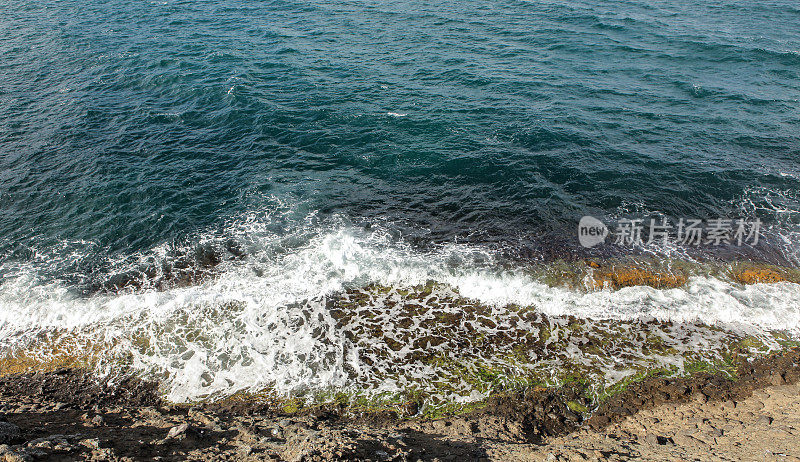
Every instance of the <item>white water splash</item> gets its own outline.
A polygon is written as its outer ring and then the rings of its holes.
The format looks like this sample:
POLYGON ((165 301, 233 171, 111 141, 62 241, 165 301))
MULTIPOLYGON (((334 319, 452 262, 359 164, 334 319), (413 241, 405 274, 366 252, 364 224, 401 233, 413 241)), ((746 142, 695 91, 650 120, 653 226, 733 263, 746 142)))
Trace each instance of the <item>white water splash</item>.
POLYGON ((389 239, 385 233, 341 226, 317 234, 290 251, 280 251, 290 238, 260 232, 260 252, 243 261, 223 263, 218 276, 201 284, 159 291, 151 289, 115 294, 77 295, 63 283, 45 282, 32 270, 19 269, 0 286, 0 346, 19 344, 38 332, 53 330, 84 332, 115 343, 116 353, 132 353, 132 367, 162 379, 169 400, 183 401, 268 386, 281 393, 346 387, 351 374, 370 375, 369 367, 359 361, 358 351, 338 328, 325 304, 325 295, 373 284, 391 287, 407 287, 434 281, 453 288, 462 296, 498 308, 500 318, 507 303, 533 307, 536 311, 551 316, 572 315, 580 318, 629 320, 653 318, 676 322, 699 322, 734 329, 779 329, 800 334, 800 285, 789 283, 740 285, 710 277, 692 277, 684 287, 669 289, 637 287, 589 292, 545 285, 522 268, 500 269, 491 253, 478 247, 451 245, 424 253, 389 239))

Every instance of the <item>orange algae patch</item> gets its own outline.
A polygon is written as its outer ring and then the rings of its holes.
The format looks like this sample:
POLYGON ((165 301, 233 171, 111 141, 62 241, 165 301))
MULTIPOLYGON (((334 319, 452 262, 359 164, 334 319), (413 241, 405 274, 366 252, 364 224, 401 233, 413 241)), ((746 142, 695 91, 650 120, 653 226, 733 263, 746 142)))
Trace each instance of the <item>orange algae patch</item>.
POLYGON ((22 348, 7 350, 0 354, 0 376, 5 376, 31 372, 49 372, 65 368, 90 368, 98 363, 100 359, 110 348, 109 344, 93 342, 77 336, 57 333, 47 338, 41 338, 22 348))
POLYGON ((589 285, 591 289, 601 289, 607 285, 614 289, 619 289, 624 287, 641 286, 649 286, 655 288, 675 288, 684 285, 688 279, 684 274, 667 271, 661 271, 650 269, 627 266, 625 267, 614 267, 596 272, 593 276, 589 285))
POLYGON ((741 270, 734 270, 732 273, 732 278, 736 281, 743 284, 768 283, 785 282, 797 282, 795 279, 784 273, 768 267, 763 267, 759 268, 748 268, 741 270))

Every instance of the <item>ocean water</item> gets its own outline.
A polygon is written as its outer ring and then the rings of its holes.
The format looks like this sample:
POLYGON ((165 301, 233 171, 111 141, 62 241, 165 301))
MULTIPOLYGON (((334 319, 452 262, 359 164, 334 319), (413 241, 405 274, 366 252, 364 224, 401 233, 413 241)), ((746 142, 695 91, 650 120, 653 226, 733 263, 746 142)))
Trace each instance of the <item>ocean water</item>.
MULTIPOLYGON (((552 317, 573 316, 590 322, 653 320, 724 326, 746 332, 777 330, 800 334, 800 285, 791 282, 745 285, 703 269, 678 288, 632 287, 596 290, 543 280, 541 267, 634 255, 702 264, 756 261, 793 269, 800 263, 800 8, 795 1, 396 1, 276 1, 8 0, 0 22, 0 345, 10 351, 57 332, 105 343, 110 356, 133 353, 128 365, 163 381, 167 395, 178 401, 272 387, 283 393, 345 387, 357 377, 364 388, 399 389, 435 373, 362 356, 370 348, 353 321, 346 327, 331 317, 331 298, 384 286, 394 290, 431 284, 451 296, 477 301, 502 320, 515 305, 552 317), (576 224, 586 214, 608 221, 642 217, 761 219, 763 238, 756 247, 582 248, 577 241, 576 224)), ((370 299, 369 308, 387 314, 395 304, 370 299)), ((480 397, 464 386, 465 399, 480 397)), ((431 334, 420 326, 415 339, 431 334)))

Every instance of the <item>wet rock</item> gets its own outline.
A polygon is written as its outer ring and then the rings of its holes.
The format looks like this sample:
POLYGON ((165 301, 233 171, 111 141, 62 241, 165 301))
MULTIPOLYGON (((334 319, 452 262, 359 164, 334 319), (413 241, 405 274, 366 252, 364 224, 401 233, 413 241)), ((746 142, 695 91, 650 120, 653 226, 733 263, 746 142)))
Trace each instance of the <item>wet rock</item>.
MULTIPOLYGON (((680 455, 699 450, 709 454, 707 444, 728 445, 756 422, 770 425, 770 433, 791 442, 796 430, 784 421, 788 409, 775 408, 775 400, 766 395, 749 396, 754 390, 771 384, 773 368, 783 371, 787 381, 797 380, 778 361, 771 363, 754 363, 751 372, 742 366, 743 376, 737 381, 705 375, 688 378, 646 380, 632 385, 595 409, 590 401, 568 389, 540 389, 492 397, 486 409, 440 420, 440 426, 424 419, 401 421, 384 419, 374 426, 346 420, 344 416, 322 417, 318 414, 302 414, 276 422, 281 414, 243 403, 239 414, 200 404, 190 408, 182 406, 133 405, 121 407, 117 396, 106 390, 106 398, 87 407, 93 398, 85 397, 54 413, 54 394, 47 384, 42 391, 27 386, 46 383, 41 378, 19 383, 0 377, 0 411, 18 413, 14 419, 37 431, 81 432, 81 437, 65 435, 66 445, 53 436, 38 440, 30 446, 0 447, 0 461, 9 460, 54 460, 81 457, 91 460, 154 460, 158 457, 177 460, 250 460, 255 459, 314 460, 431 460, 449 457, 459 460, 477 460, 486 455, 485 445, 506 445, 532 441, 544 443, 572 431, 571 449, 554 451, 561 460, 627 459, 657 454, 663 459, 688 460, 680 455), (590 415, 589 426, 610 429, 596 434, 584 427, 581 431, 581 420, 590 415), (20 388, 50 397, 18 399, 20 388), (694 394, 702 392, 713 404, 705 406, 694 403, 694 394), (87 425, 98 415, 106 418, 102 425, 87 425), (113 442, 113 448, 101 448, 98 438, 113 442), (775 422, 768 416, 761 416, 764 407, 774 414, 775 422), (602 447, 614 447, 614 451, 592 452, 602 447), (630 419, 622 419, 644 409, 644 413, 630 419), (729 406, 733 399, 741 400, 741 406, 729 406), (658 405, 667 396, 671 404, 658 405), (578 411, 580 404, 590 412, 578 411), (645 410, 657 406, 655 413, 645 410), (53 423, 38 419, 55 419, 53 423)), ((788 388, 771 388, 774 399, 785 399, 788 388)), ((56 374, 52 386, 64 386, 63 375, 56 374)), ((538 455, 545 455, 556 446, 550 446, 538 455)), ((535 453, 542 446, 530 445, 535 453)), ((750 447, 735 450, 751 451, 750 447)))
POLYGON ((56 371, 45 373, 27 373, 14 376, 0 378, 0 395, 13 396, 19 401, 26 398, 42 402, 56 402, 54 410, 62 410, 73 408, 89 410, 98 405, 118 405, 128 407, 139 407, 161 403, 158 391, 158 384, 154 382, 146 382, 132 376, 99 378, 87 370, 77 369, 61 369, 56 371))
POLYGON ((79 445, 84 447, 90 450, 95 450, 100 449, 100 443, 99 439, 95 438, 87 438, 89 439, 84 439, 79 442, 79 445))
POLYGON ((90 460, 118 460, 114 450, 110 448, 101 448, 92 451, 90 460))
POLYGON ((4 445, 0 445, 0 461, 9 462, 28 462, 33 460, 33 456, 29 454, 23 450, 12 450, 8 445, 2 444, 4 445))
POLYGON ((596 429, 600 429, 608 425, 611 421, 609 417, 605 415, 596 415, 589 419, 588 423, 591 428, 596 429))
POLYGON ((50 436, 36 439, 27 443, 28 448, 45 450, 50 451, 54 451, 69 452, 76 448, 69 442, 70 436, 60 435, 52 435, 50 436))
POLYGON ((272 425, 265 428, 265 432, 269 437, 280 440, 285 439, 284 432, 282 428, 278 425, 272 425))
POLYGON ((19 438, 21 434, 19 427, 15 425, 8 422, 0 422, 0 444, 8 444, 19 438))
POLYGON ((419 402, 415 401, 411 401, 407 403, 406 403, 403 410, 404 410, 404 414, 409 417, 411 416, 415 416, 419 411, 421 407, 419 402))
POLYGON ((246 456, 250 455, 253 451, 253 449, 250 445, 244 444, 239 444, 241 445, 237 445, 237 453, 241 456, 246 456))
POLYGON ((187 413, 188 417, 207 427, 214 427, 217 423, 219 420, 197 409, 189 409, 187 413))

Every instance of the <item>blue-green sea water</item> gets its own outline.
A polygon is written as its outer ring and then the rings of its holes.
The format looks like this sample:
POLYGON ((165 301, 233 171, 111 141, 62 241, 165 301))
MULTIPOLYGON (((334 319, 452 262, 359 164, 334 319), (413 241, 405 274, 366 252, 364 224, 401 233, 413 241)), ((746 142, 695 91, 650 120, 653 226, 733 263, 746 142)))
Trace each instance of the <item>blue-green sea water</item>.
POLYGON ((33 332, 54 328, 78 330, 115 324, 111 337, 152 327, 180 312, 200 325, 221 326, 190 360, 166 349, 150 354, 140 367, 169 371, 174 397, 195 397, 240 380, 247 387, 283 381, 313 384, 321 369, 329 371, 327 386, 341 379, 335 362, 290 375, 282 365, 308 363, 313 347, 296 363, 285 359, 303 348, 286 345, 303 330, 294 323, 291 304, 367 284, 409 285, 432 280, 450 285, 488 302, 532 304, 551 314, 628 318, 641 313, 715 321, 798 328, 800 319, 796 285, 744 290, 719 281, 697 288, 599 301, 577 292, 553 296, 525 271, 530 263, 627 252, 610 246, 587 251, 578 246, 575 226, 584 214, 610 220, 622 217, 759 218, 765 224, 762 246, 733 254, 796 267, 800 248, 800 7, 795 0, 624 0, 485 0, 249 1, 157 0, 6 0, 0 20, 0 341, 9 346, 33 332), (199 307, 244 302, 244 312, 210 319, 199 307), (285 321, 280 336, 258 337, 271 316, 285 321), (238 360, 214 353, 233 344, 255 349, 238 360), (285 361, 258 362, 280 347, 285 361), (193 360, 199 372, 180 376, 193 360), (254 363, 262 374, 246 375, 254 363))

